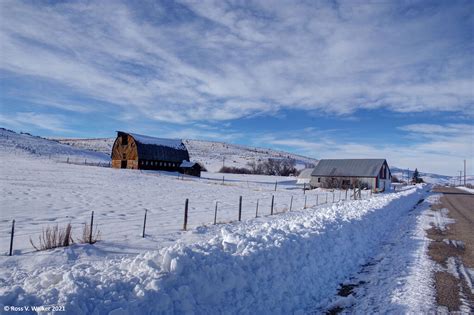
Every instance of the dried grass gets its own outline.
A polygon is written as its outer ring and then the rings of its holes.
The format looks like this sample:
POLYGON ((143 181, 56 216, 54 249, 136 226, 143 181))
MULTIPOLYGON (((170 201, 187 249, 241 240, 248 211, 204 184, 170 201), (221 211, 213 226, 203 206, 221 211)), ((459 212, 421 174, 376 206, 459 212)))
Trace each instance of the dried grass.
POLYGON ((93 244, 100 240, 101 232, 97 228, 93 229, 92 237, 91 239, 91 235, 90 224, 84 224, 82 235, 82 237, 77 241, 80 243, 86 243, 93 244))
POLYGON ((44 229, 42 233, 39 237, 39 243, 37 246, 30 237, 30 242, 33 247, 38 251, 42 250, 46 250, 61 247, 66 247, 74 243, 72 236, 72 228, 71 224, 67 224, 65 228, 60 229, 58 225, 44 229))

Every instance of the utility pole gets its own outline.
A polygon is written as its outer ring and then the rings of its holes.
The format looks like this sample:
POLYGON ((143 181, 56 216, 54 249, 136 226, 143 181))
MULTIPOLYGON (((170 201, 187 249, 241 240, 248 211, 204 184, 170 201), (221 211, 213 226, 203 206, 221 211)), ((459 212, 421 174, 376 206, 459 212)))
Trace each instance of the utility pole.
POLYGON ((461 181, 462 175, 462 170, 460 170, 459 173, 459 184, 461 187, 462 183, 462 179, 461 181))
POLYGON ((464 160, 464 187, 466 187, 466 160, 464 160))

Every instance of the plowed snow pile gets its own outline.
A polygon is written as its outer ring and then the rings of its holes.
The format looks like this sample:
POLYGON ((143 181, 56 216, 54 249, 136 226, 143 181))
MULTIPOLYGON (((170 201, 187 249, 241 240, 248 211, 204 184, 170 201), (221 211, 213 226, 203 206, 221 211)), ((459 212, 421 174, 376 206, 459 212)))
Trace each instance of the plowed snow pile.
POLYGON ((30 272, 13 268, 1 268, 0 285, 0 300, 3 305, 37 305, 64 304, 70 313, 131 313, 139 314, 158 313, 257 313, 289 313, 322 304, 335 293, 339 282, 359 269, 380 245, 392 223, 408 212, 424 193, 420 186, 401 192, 382 195, 368 200, 341 202, 325 207, 284 214, 262 220, 208 228, 200 227, 198 232, 209 236, 208 240, 189 244, 180 243, 155 251, 151 251, 131 257, 59 264, 40 268, 30 272))

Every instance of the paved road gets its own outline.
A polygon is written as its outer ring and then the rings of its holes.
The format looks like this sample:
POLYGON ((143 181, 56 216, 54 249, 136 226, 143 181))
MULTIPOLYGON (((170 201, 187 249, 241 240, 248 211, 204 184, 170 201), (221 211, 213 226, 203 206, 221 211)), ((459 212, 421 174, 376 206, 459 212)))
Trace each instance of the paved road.
MULTIPOLYGON (((474 269, 474 195, 458 189, 447 187, 437 187, 433 191, 444 194, 440 199, 440 204, 433 207, 433 211, 445 208, 449 210, 448 216, 456 222, 449 225, 447 230, 443 231, 434 228, 428 231, 428 235, 433 241, 430 246, 429 250, 429 254, 432 258, 446 268, 448 258, 453 257, 458 270, 462 264, 467 268, 474 269), (463 245, 456 245, 458 241, 462 241, 463 245), (447 238, 450 242, 446 243, 447 238)), ((467 285, 466 279, 461 276, 461 280, 455 277, 450 272, 436 272, 435 278, 437 293, 437 300, 438 304, 446 307, 451 311, 459 311, 461 306, 460 298, 463 294, 469 305, 474 312, 474 297, 467 285)))

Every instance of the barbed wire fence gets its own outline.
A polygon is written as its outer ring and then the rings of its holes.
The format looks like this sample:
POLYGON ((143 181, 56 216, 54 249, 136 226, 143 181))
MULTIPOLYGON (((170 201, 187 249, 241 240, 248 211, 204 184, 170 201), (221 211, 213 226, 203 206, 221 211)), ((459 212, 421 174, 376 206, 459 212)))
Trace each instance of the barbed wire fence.
MULTIPOLYGON (((15 252, 15 240, 22 239, 24 243, 37 238, 44 233, 44 229, 52 224, 57 226, 71 224, 72 228, 72 235, 83 235, 85 226, 91 226, 90 233, 100 231, 102 239, 112 239, 116 231, 103 234, 101 228, 108 226, 121 226, 119 233, 130 232, 136 232, 137 237, 147 238, 153 235, 149 232, 159 229, 170 231, 186 231, 192 228, 211 225, 226 224, 245 220, 271 216, 309 208, 315 208, 326 205, 353 200, 364 200, 372 198, 372 192, 368 190, 334 190, 323 193, 296 195, 283 195, 274 194, 265 198, 245 198, 241 196, 236 200, 232 201, 215 199, 210 202, 206 201, 193 200, 186 198, 182 203, 183 214, 182 225, 179 221, 169 222, 156 222, 160 219, 163 221, 163 216, 158 215, 162 210, 172 207, 177 209, 177 204, 162 204, 154 209, 145 209, 141 212, 118 214, 115 211, 113 216, 95 211, 91 211, 90 215, 84 215, 83 219, 65 217, 47 218, 41 220, 55 223, 44 223, 41 229, 30 229, 26 232, 22 232, 26 225, 36 224, 27 219, 11 221, 11 229, 0 238, 9 243, 7 255, 12 256, 15 252)), ((32 248, 30 252, 36 251, 32 248)))

